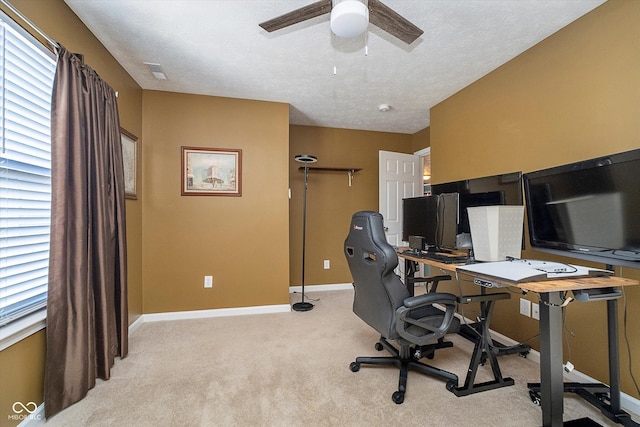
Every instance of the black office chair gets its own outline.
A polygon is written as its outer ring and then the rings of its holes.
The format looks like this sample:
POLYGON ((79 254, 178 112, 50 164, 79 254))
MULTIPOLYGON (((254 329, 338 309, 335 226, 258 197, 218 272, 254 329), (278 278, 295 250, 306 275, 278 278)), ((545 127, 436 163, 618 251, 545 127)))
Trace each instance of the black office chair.
POLYGON ((459 327, 459 320, 454 316, 456 305, 456 298, 454 294, 434 292, 411 297, 406 287, 394 272, 399 261, 395 249, 388 243, 384 232, 382 215, 376 212, 363 211, 355 213, 352 217, 349 233, 344 243, 344 250, 353 279, 355 291, 353 306, 354 313, 382 335, 376 346, 377 350, 385 349, 391 353, 392 357, 359 357, 349 365, 352 372, 358 372, 361 364, 392 365, 399 367, 400 373, 398 390, 391 397, 396 404, 401 404, 404 400, 408 370, 411 369, 446 380, 448 389, 452 390, 458 384, 458 377, 454 374, 417 361, 431 345, 437 346, 437 342, 447 333, 456 332, 459 327), (433 306, 435 303, 445 307, 445 311, 433 306), (395 341, 400 349, 392 346, 388 341, 395 341))

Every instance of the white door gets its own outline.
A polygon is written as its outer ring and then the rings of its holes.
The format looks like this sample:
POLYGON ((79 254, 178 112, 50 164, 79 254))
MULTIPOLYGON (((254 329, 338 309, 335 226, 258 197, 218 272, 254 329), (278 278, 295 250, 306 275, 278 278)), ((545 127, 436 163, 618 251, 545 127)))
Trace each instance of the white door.
POLYGON ((379 151, 379 211, 383 216, 387 241, 394 246, 407 246, 402 241, 402 198, 415 197, 423 195, 423 174, 420 156, 386 151, 379 151))

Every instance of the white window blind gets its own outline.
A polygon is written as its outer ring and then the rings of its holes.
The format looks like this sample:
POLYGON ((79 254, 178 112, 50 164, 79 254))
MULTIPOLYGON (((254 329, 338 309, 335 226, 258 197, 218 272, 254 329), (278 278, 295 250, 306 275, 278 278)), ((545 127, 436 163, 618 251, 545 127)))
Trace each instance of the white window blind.
POLYGON ((4 15, 0 14, 0 186, 0 327, 45 307, 47 294, 51 200, 51 143, 50 124, 52 87, 55 70, 55 56, 40 43, 4 15))

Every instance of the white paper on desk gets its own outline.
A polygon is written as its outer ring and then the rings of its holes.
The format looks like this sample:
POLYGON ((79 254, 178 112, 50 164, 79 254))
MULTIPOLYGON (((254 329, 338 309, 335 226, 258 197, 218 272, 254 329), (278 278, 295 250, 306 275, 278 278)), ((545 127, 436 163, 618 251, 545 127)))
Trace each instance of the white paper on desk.
POLYGON ((536 269, 525 260, 515 260, 511 261, 489 262, 458 266, 457 270, 471 274, 480 274, 514 282, 549 280, 574 277, 585 277, 597 275, 611 275, 612 271, 591 268, 568 264, 563 264, 576 270, 574 272, 565 272, 549 273, 536 269))
POLYGON ((514 282, 527 281, 546 279, 547 274, 538 270, 533 269, 528 266, 508 261, 502 261, 498 262, 489 262, 466 265, 456 267, 456 270, 472 274, 479 274, 489 276, 514 282))

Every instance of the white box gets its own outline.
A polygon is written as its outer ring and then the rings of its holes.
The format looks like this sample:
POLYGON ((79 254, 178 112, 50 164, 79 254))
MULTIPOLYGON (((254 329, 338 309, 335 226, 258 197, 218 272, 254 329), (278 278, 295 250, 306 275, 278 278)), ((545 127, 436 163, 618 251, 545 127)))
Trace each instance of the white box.
POLYGON ((507 257, 520 258, 523 232, 524 206, 482 206, 467 208, 468 212, 474 256, 476 261, 505 261, 507 257))

